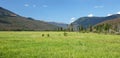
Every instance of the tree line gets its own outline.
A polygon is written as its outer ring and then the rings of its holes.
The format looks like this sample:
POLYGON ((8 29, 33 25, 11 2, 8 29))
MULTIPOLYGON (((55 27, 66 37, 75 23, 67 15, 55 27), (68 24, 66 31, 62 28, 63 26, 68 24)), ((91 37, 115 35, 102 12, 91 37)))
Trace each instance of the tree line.
POLYGON ((67 29, 65 29, 61 27, 58 28, 58 31, 63 31, 76 32, 88 32, 101 33, 112 33, 110 34, 120 33, 120 24, 112 24, 104 23, 106 24, 101 24, 93 26, 94 25, 90 25, 86 27, 82 25, 76 26, 75 26, 72 24, 69 25, 67 29))

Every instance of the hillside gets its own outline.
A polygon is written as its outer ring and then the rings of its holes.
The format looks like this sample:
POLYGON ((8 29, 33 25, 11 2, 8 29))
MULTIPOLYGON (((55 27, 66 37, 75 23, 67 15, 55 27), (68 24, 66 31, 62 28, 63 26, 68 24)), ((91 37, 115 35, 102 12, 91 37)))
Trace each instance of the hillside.
POLYGON ((1 7, 0 8, 0 30, 37 30, 35 31, 40 30, 55 30, 59 27, 50 24, 46 22, 41 21, 32 19, 33 18, 28 18, 20 16, 12 12, 1 7))
POLYGON ((118 18, 120 18, 120 14, 117 14, 113 15, 105 17, 82 17, 78 19, 72 23, 74 26, 80 26, 81 25, 86 28, 90 25, 92 26, 97 24, 108 20, 112 20, 118 18))
POLYGON ((98 24, 94 26, 94 29, 96 29, 96 31, 103 32, 107 32, 111 33, 115 32, 113 33, 117 32, 120 33, 120 18, 115 18, 117 19, 109 20, 105 21, 98 24))
POLYGON ((120 18, 115 18, 117 19, 109 20, 105 21, 98 24, 96 25, 104 24, 108 24, 115 25, 120 24, 120 18))

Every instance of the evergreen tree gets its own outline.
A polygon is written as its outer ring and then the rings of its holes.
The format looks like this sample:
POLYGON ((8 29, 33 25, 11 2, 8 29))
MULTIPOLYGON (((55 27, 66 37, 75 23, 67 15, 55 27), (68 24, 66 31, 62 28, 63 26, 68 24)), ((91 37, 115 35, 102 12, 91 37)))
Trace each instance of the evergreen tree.
POLYGON ((88 31, 91 32, 93 31, 92 25, 89 25, 88 31))
POLYGON ((84 28, 81 24, 79 27, 79 31, 81 32, 85 29, 84 28))
POLYGON ((69 31, 74 31, 74 28, 72 22, 69 26, 69 31))

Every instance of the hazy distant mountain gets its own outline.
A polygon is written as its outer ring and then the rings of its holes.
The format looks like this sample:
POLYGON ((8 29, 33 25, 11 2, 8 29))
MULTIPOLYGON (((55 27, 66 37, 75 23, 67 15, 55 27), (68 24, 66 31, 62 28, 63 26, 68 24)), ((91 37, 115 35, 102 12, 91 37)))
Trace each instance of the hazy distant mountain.
POLYGON ((120 14, 117 14, 113 15, 105 17, 82 17, 78 19, 72 23, 74 26, 78 26, 82 25, 84 27, 88 27, 89 25, 93 25, 92 26, 102 22, 104 21, 111 20, 118 18, 120 18, 120 14))
POLYGON ((1 7, 0 8, 0 30, 55 30, 59 27, 49 24, 46 22, 41 21, 32 19, 33 18, 28 18, 20 16, 12 12, 1 7))
POLYGON ((50 24, 55 25, 59 27, 61 27, 65 29, 68 27, 68 24, 63 23, 51 22, 47 22, 50 24))

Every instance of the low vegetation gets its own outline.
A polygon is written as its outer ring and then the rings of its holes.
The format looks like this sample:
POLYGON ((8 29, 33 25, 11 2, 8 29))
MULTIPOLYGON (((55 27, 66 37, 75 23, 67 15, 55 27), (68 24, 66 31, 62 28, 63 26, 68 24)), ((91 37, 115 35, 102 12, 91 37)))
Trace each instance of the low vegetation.
POLYGON ((29 32, 31 31, 27 32, 2 32, 1 30, 0 35, 0 58, 119 58, 120 56, 120 36, 118 35, 108 35, 92 33, 88 33, 70 32, 29 32), (66 35, 68 36, 63 36, 66 35))

